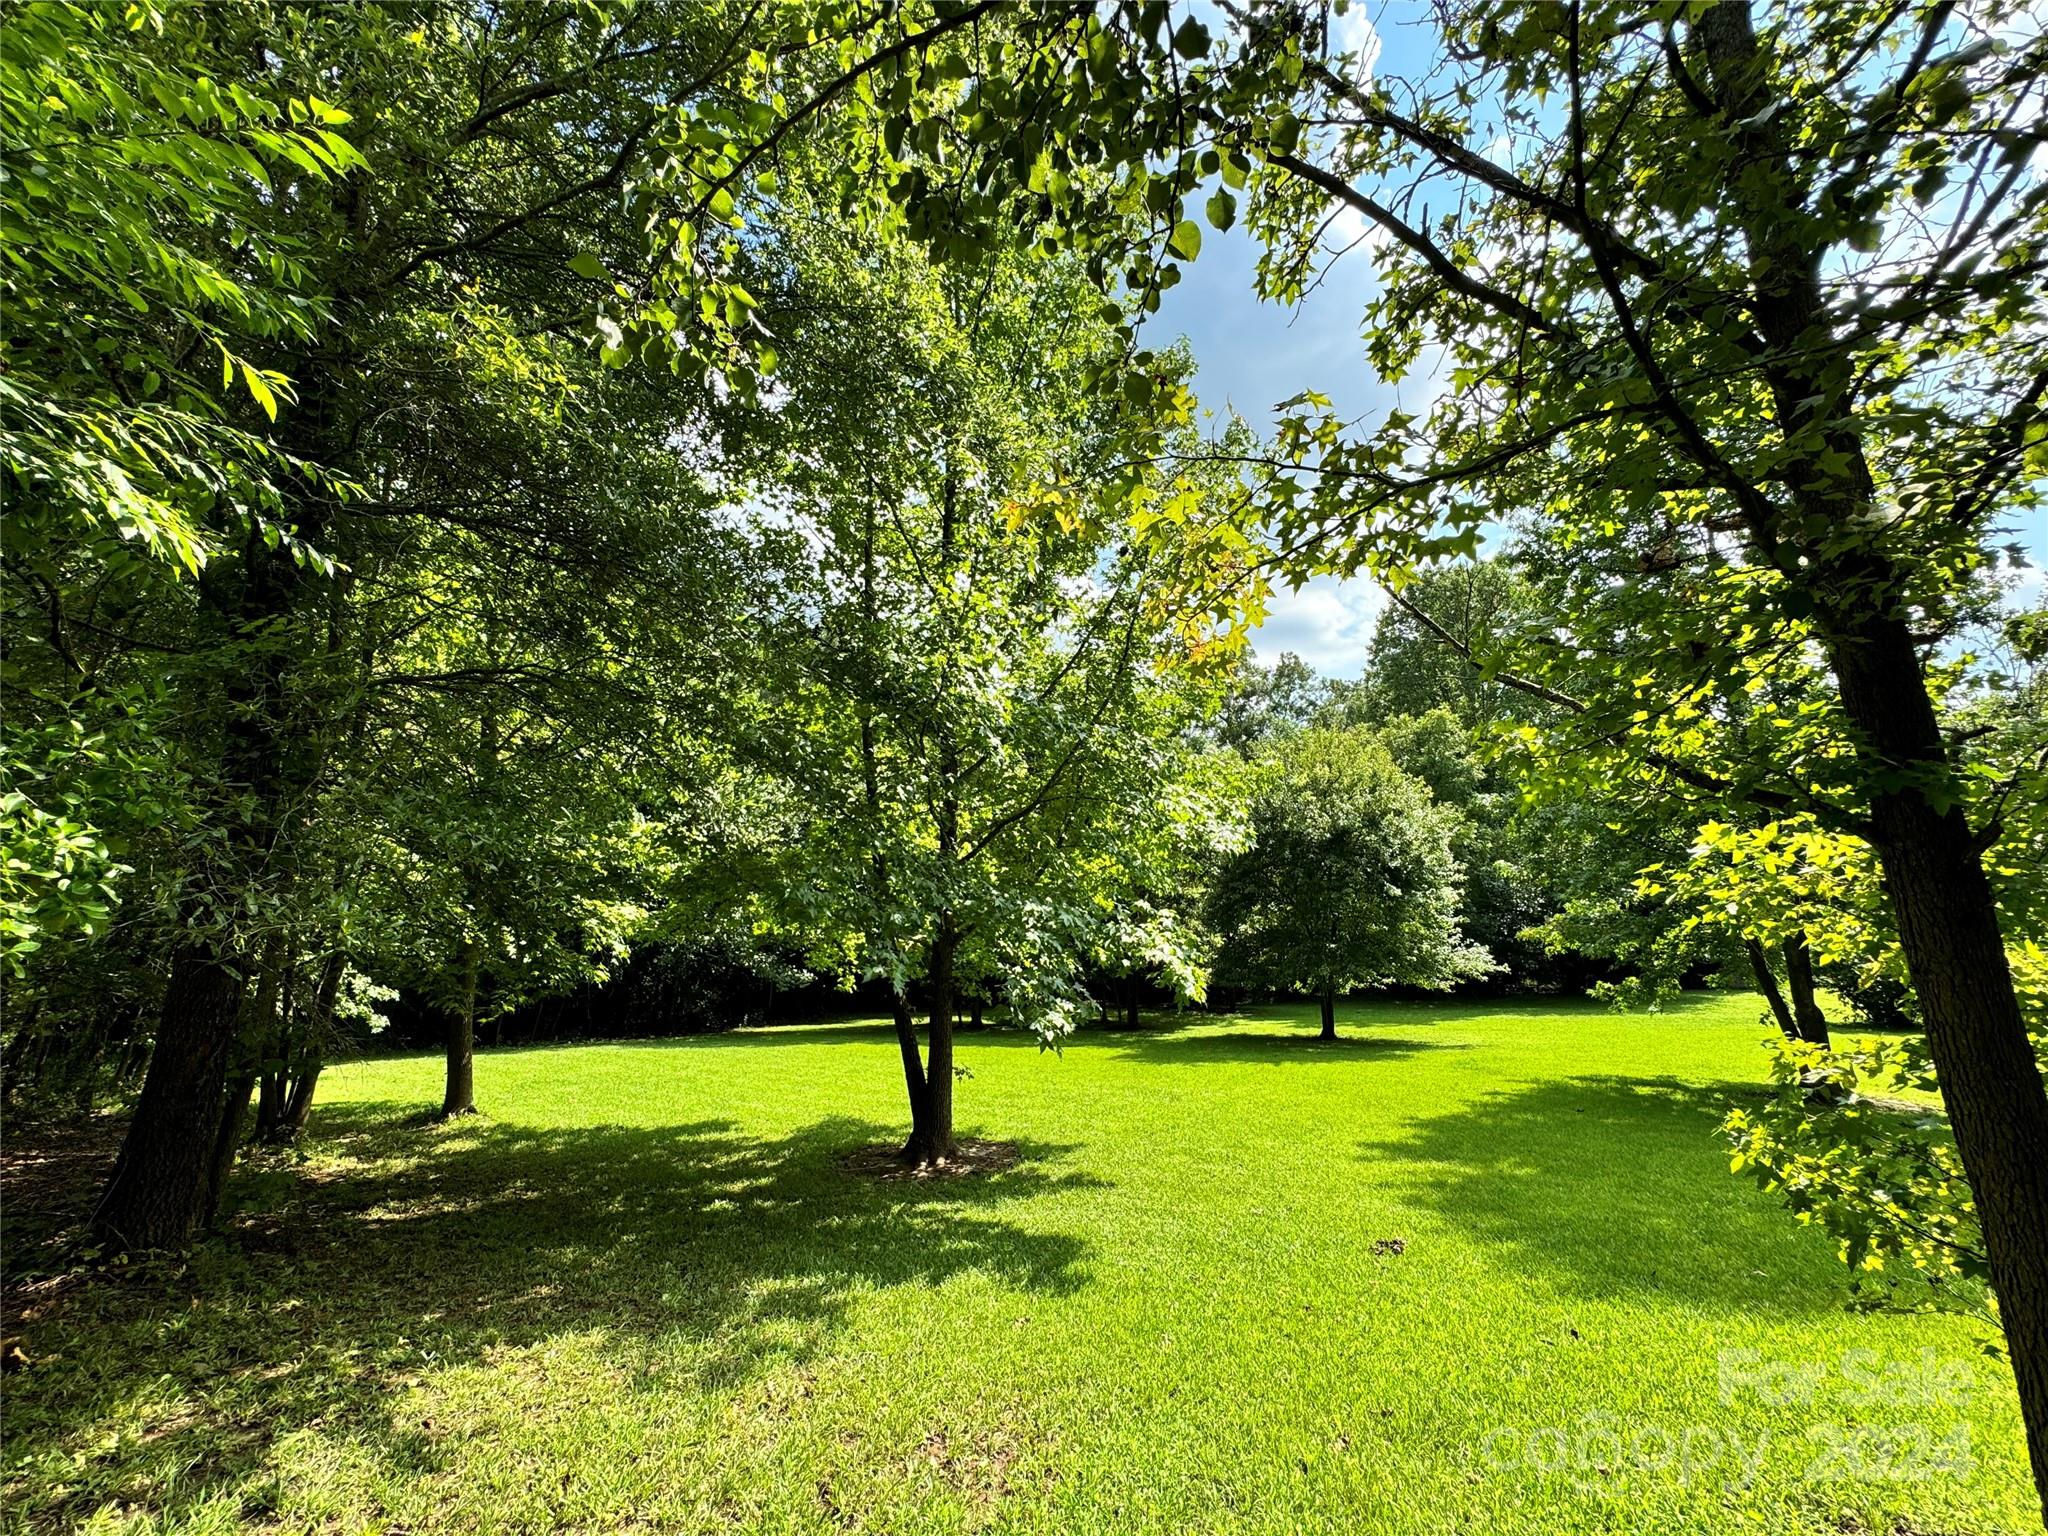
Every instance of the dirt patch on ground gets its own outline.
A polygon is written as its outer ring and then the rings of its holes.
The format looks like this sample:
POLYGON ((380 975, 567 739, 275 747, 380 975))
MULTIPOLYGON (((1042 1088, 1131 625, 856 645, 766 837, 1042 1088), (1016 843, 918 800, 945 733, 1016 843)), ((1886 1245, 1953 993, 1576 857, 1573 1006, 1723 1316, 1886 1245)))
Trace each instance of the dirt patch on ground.
POLYGON ((40 1220, 46 1224, 74 1217, 81 1207, 87 1207, 118 1152, 126 1118, 114 1115, 87 1115, 71 1121, 9 1124, 0 1145, 0 1189, 4 1189, 10 1223, 40 1220))
POLYGON ((8 1234, 6 1270, 9 1277, 42 1268, 50 1245, 81 1230, 118 1152, 126 1117, 111 1115, 88 1115, 69 1122, 9 1124, 0 1145, 0 1204, 4 1204, 8 1234))
POLYGON ((851 1173, 884 1180, 923 1180, 987 1175, 1009 1168, 1018 1161, 1019 1153, 1015 1143, 967 1138, 957 1142, 953 1154, 943 1162, 912 1165, 903 1160, 900 1146, 886 1144, 863 1147, 842 1156, 839 1163, 851 1173))
MULTIPOLYGON (((4 1210, 6 1234, 4 1264, 0 1264, 0 1332, 7 1346, 20 1347, 14 1336, 76 1278, 76 1250, 99 1192, 119 1150, 126 1117, 111 1115, 87 1115, 68 1121, 8 1125, 0 1144, 0 1210, 4 1210)), ((0 1346, 0 1370, 12 1370, 24 1361, 0 1346)))

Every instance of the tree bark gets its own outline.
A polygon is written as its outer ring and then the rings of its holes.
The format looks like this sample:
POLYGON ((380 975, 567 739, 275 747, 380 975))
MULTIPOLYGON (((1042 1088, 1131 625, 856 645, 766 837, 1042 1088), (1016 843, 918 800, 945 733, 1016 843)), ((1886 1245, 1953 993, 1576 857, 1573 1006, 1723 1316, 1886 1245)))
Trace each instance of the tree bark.
POLYGON ((1840 534, 1865 522, 1878 497, 1846 381, 1859 376, 1858 360, 1827 340, 1840 332, 1819 282, 1826 252, 1808 248, 1810 222, 1795 215, 1807 191, 1782 94, 1777 94, 1745 0, 1721 0, 1698 19, 1696 37, 1713 86, 1717 116, 1741 152, 1724 193, 1744 225, 1756 328, 1770 350, 1762 367, 1779 429, 1796 450, 1782 465, 1795 517, 1750 512, 1752 540, 1810 607, 1871 792, 1868 839, 1877 853, 1959 1152, 1976 1204, 2024 1420, 2036 1489, 2048 1520, 2048 1095, 2014 990, 1998 915, 1902 599, 1901 573, 1876 539, 1842 544, 1840 534))
POLYGON ((1747 939, 1745 947, 1757 989, 1767 1002, 1773 1017, 1787 1040, 1796 1042, 1800 1037, 1797 1023, 1781 989, 1767 950, 1759 939, 1747 939))
MULTIPOLYGON (((1976 1205, 2022 1410, 2037 1491, 2048 1520, 2048 1096, 2015 993, 1994 899, 1959 794, 1939 808, 1907 775, 1892 770, 1891 783, 1906 783, 1873 796, 1872 833, 1951 1125, 1976 1205)), ((1830 646, 1845 708, 1879 762, 1946 770, 1945 748, 1909 631, 1901 621, 1879 617, 1856 638, 1830 646)))
POLYGON ((893 1020, 901 1058, 912 1121, 912 1129, 901 1152, 906 1160, 916 1160, 927 1136, 929 1121, 929 1100, 926 1077, 912 1007, 906 994, 898 990, 893 996, 893 1020))
POLYGON ((293 1081, 284 1112, 272 1136, 272 1140, 280 1144, 292 1142, 303 1132, 309 1118, 318 1081, 323 1069, 323 1062, 317 1058, 303 1065, 293 1081))
POLYGON ((217 1225, 222 1195, 244 1139, 249 1101, 256 1081, 254 1073, 237 1071, 229 1076, 217 1130, 198 1222, 202 1230, 217 1225))
POLYGON ((463 948, 463 999, 461 1007, 451 1014, 447 1038, 445 1091, 440 1117, 446 1119, 475 1113, 474 1088, 474 1026, 479 964, 479 945, 475 939, 468 939, 463 948))
POLYGON ((197 945, 175 957, 154 1050, 116 1165, 92 1218, 92 1232, 102 1244, 118 1252, 172 1249, 185 1245, 204 1214, 226 1093, 226 1068, 244 991, 242 970, 224 961, 211 945, 197 945))
POLYGON ((221 1197, 245 1137, 250 1096, 259 1081, 267 1081, 264 1059, 279 1045, 281 1002, 295 955, 281 934, 274 934, 265 944, 254 994, 249 999, 230 1052, 224 1099, 198 1225, 209 1228, 216 1224, 221 1197))
POLYGON ((1803 936, 1796 934, 1784 941, 1783 950, 1797 1039, 1827 1049, 1831 1044, 1828 1021, 1817 1000, 1810 950, 1803 936))
POLYGON ((1138 976, 1133 975, 1126 978, 1125 993, 1125 1028, 1136 1032, 1141 1026, 1140 989, 1138 976))
POLYGON ((924 1100, 926 1109, 924 1126, 915 1128, 906 1152, 906 1159, 916 1164, 945 1163, 954 1152, 953 1113, 954 1055, 953 1014, 955 995, 954 963, 960 938, 949 916, 941 918, 930 949, 928 983, 930 990, 924 1100))
POLYGON ((288 1090, 280 1117, 267 1133, 268 1139, 279 1144, 295 1141, 308 1122, 329 1039, 340 982, 346 961, 341 950, 332 950, 323 962, 293 1069, 288 1078, 288 1090))
POLYGON ((1321 1021, 1320 1040, 1326 1042, 1336 1042, 1339 1038, 1336 1028, 1335 1015, 1336 987, 1334 981, 1326 981, 1319 995, 1321 1021))

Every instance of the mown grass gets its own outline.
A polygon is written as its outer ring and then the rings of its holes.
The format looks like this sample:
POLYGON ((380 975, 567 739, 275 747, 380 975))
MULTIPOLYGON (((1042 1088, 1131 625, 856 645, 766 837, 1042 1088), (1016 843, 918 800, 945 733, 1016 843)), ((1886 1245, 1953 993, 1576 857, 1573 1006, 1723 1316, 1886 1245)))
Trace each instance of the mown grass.
POLYGON ((1754 1000, 1709 997, 1650 1018, 1554 1004, 1350 1007, 1342 1044, 1318 1046, 1305 1009, 1077 1039, 1059 1056, 1002 1033, 962 1041, 961 1131, 1018 1143, 1016 1165, 976 1179, 883 1182, 845 1169, 847 1152, 901 1133, 893 1042, 880 1024, 790 1027, 694 1041, 487 1053, 477 1064, 483 1118, 432 1129, 408 1121, 439 1094, 434 1058, 362 1062, 330 1073, 304 1154, 244 1174, 234 1234, 183 1269, 75 1288, 30 1327, 31 1368, 9 1380, 5 1487, 11 1527, 100 1530, 539 1531, 1987 1532, 2036 1530, 2011 1385, 1964 1320, 1851 1314, 1829 1243, 1727 1169, 1715 1122, 1762 1077, 1754 1000))

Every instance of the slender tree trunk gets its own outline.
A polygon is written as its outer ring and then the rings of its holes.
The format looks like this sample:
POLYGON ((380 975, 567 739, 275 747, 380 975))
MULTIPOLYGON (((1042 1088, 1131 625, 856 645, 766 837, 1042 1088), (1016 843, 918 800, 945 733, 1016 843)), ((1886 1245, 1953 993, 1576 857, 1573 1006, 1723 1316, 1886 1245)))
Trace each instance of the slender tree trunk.
POLYGON ((915 1131, 906 1156, 914 1163, 944 1163, 954 1151, 953 1116, 954 1058, 953 1011, 955 996, 954 962, 960 940, 950 917, 942 917, 931 946, 928 983, 930 996, 925 1097, 927 1113, 924 1127, 915 1131))
POLYGON ((1797 1038, 1825 1049, 1831 1045, 1828 1021, 1817 1000, 1810 950, 1803 936, 1796 934, 1785 941, 1783 950, 1797 1038))
POLYGON ((1325 1042, 1334 1042, 1338 1040, 1335 1017, 1336 988, 1334 981, 1326 981, 1320 994, 1321 1029, 1319 1039, 1325 1042))
POLYGON ((445 1091, 440 1116, 444 1119, 476 1113, 474 1090, 474 1027, 479 965, 479 943, 473 938, 465 941, 463 952, 463 1000, 460 1008, 450 1016, 447 1044, 445 1091))
POLYGON ((238 1071, 230 1074, 226 1087, 198 1223, 201 1228, 211 1228, 217 1224, 222 1196, 245 1136, 248 1106, 255 1079, 252 1073, 238 1071))
POLYGON ((898 990, 893 996, 893 1016, 912 1120, 912 1130, 902 1150, 905 1160, 917 1161, 928 1138, 930 1106, 926 1077, 912 1007, 906 994, 898 990))
POLYGON ((340 949, 331 950, 323 962, 293 1068, 283 1110, 269 1138, 283 1144, 294 1140, 302 1133, 308 1121, 331 1030, 339 987, 346 961, 340 949))
MULTIPOLYGON (((925 1084, 926 1124, 914 1134, 909 1156, 916 1163, 943 1163, 953 1154, 954 1022, 957 991, 955 967, 961 935, 950 910, 939 911, 927 955, 927 982, 930 992, 925 1084)), ((950 875, 960 855, 960 816, 957 795, 960 764, 957 746, 949 729, 941 729, 938 759, 938 780, 944 787, 937 809, 937 851, 941 867, 950 875)), ((958 481, 949 459, 941 501, 942 513, 938 564, 950 583, 954 563, 958 481)))
POLYGON ((1775 1020, 1788 1041, 1797 1041, 1800 1037, 1796 1021, 1781 989, 1767 950, 1759 940, 1747 939, 1745 947, 1757 989, 1765 998, 1775 1020))
POLYGON ((1125 995, 1125 1025, 1127 1029, 1135 1031, 1141 1027, 1139 978, 1134 975, 1126 978, 1125 995))
POLYGON ((982 1031, 986 1026, 984 1017, 985 1001, 978 993, 969 1001, 969 1029, 976 1032, 982 1031))
POLYGON ((256 987, 231 1047, 225 1092, 200 1218, 200 1226, 213 1227, 217 1221, 221 1198, 246 1135, 250 1095, 264 1073, 263 1059, 276 1047, 280 1028, 280 1003, 295 956, 280 934, 271 936, 264 948, 256 987))
POLYGON ((145 1081, 111 1177, 92 1218, 92 1231, 103 1244, 120 1251, 174 1249, 188 1241, 204 1213, 226 1092, 226 1068, 244 990, 243 972, 222 960, 212 946, 196 946, 176 956, 145 1081))
POLYGON ((255 1133, 258 1139, 267 1142, 274 1140, 277 1128, 282 1120, 289 1093, 287 1077, 284 1068, 281 1066, 264 1070, 256 1081, 257 1108, 255 1133))
POLYGON ((280 1143, 289 1143, 302 1134, 308 1121, 323 1063, 316 1058, 303 1065, 294 1078, 284 1112, 271 1139, 280 1143))

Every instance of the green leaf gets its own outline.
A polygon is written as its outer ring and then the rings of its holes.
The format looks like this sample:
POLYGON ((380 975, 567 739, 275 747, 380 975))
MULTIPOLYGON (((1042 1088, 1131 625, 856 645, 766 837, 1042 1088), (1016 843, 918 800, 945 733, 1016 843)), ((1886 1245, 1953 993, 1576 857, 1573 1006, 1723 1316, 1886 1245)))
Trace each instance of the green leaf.
POLYGON ((1200 227, 1191 219, 1182 219, 1176 226, 1168 242, 1168 250, 1183 260, 1193 260, 1199 255, 1202 239, 1200 227))
POLYGON ((1206 213, 1210 224, 1219 231, 1228 231, 1234 225, 1236 217, 1236 200, 1227 190, 1219 189, 1207 200, 1206 213))
POLYGON ((609 275, 606 269, 597 256, 585 250, 574 255, 568 263, 570 270, 579 276, 594 281, 602 281, 607 279, 609 275))

